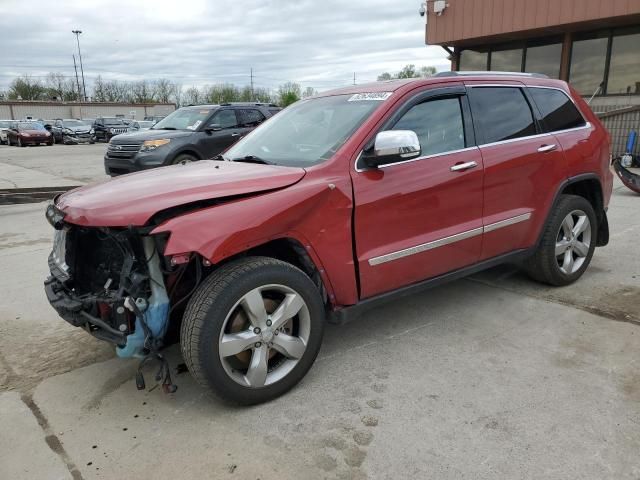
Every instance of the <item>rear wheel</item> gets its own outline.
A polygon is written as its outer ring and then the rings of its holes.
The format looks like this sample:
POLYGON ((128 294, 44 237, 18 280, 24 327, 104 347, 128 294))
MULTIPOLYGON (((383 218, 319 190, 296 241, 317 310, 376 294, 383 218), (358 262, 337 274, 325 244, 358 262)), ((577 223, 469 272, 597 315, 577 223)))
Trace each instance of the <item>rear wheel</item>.
POLYGON ((297 384, 311 367, 320 349, 324 324, 324 306, 317 287, 308 276, 294 266, 275 259, 263 257, 251 257, 229 263, 210 275, 192 297, 185 312, 181 329, 181 347, 186 364, 198 382, 225 400, 241 404, 254 404, 264 402, 283 394, 297 384))
POLYGON ((595 249, 597 234, 597 219, 592 205, 583 197, 571 195, 562 195, 545 228, 542 240, 536 252, 526 263, 526 268, 530 276, 539 281, 557 286, 568 285, 580 278, 589 265, 595 249))

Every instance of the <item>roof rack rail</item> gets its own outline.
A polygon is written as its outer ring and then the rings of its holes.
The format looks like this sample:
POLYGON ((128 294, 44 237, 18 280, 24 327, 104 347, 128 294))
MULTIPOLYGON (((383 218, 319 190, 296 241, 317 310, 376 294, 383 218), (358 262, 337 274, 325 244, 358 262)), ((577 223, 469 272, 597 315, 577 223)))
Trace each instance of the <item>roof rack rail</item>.
POLYGON ((534 78, 549 78, 547 75, 536 73, 515 72, 499 71, 444 71, 436 74, 435 77, 465 76, 518 76, 534 78))

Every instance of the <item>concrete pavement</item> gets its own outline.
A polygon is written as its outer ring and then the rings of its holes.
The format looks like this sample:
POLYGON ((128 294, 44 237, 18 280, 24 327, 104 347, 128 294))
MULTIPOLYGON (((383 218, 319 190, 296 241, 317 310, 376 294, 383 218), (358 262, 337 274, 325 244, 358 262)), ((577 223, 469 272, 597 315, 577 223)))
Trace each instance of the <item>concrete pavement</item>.
MULTIPOLYGON (((329 326, 318 361, 297 389, 267 405, 237 409, 215 402, 185 372, 174 377, 180 390, 169 396, 153 385, 153 368, 146 372, 148 391, 138 392, 132 379, 137 363, 113 358, 112 349, 59 319, 45 300, 40 283, 45 275, 51 232, 43 217, 43 203, 0 207, 0 260, 4 274, 0 284, 0 418, 0 478, 147 478, 334 479, 463 478, 638 479, 640 475, 640 263, 637 255, 640 230, 640 198, 617 184, 610 210, 611 245, 597 250, 591 267, 577 284, 559 290, 540 286, 510 267, 501 267, 370 311, 356 322, 343 327, 329 326), (29 455, 10 452, 11 445, 29 455)), ((35 156, 41 150, 27 148, 21 166, 65 179, 100 179, 102 145, 85 158, 70 160, 62 172, 35 156)), ((0 165, 18 161, 0 146, 0 165)), ((174 367, 182 362, 176 347, 168 353, 174 367)), ((50 147, 54 149, 90 148, 95 146, 50 147)))

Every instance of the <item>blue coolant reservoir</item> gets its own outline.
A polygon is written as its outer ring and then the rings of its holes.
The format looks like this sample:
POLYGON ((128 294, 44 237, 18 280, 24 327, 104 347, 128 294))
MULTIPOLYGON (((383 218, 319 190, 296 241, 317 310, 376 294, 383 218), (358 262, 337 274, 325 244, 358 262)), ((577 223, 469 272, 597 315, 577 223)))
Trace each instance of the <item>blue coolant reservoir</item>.
MULTIPOLYGON (((145 307, 145 302, 137 301, 136 304, 142 312, 144 320, 154 338, 163 338, 167 331, 168 323, 169 302, 160 266, 160 256, 155 252, 156 247, 152 238, 144 237, 142 241, 146 258, 149 258, 148 265, 150 277, 151 294, 145 307)), ((120 358, 139 357, 144 357, 145 333, 139 316, 135 323, 135 332, 127 337, 127 341, 125 347, 116 347, 116 353, 120 358)))

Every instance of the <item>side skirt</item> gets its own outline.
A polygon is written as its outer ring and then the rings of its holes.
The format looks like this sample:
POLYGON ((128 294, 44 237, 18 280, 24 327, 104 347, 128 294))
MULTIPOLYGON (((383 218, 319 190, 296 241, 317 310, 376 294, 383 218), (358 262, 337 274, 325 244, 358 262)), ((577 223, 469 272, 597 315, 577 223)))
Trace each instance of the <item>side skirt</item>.
POLYGON ((363 300, 354 305, 330 312, 327 319, 329 323, 340 325, 347 323, 354 320, 362 314, 367 311, 391 301, 408 296, 439 286, 505 263, 522 261, 534 253, 535 248, 531 249, 522 249, 492 258, 467 267, 450 272, 410 285, 363 300))

